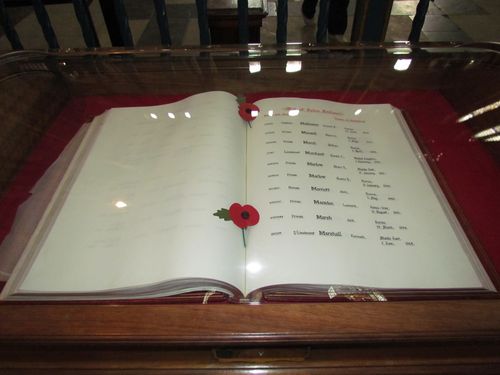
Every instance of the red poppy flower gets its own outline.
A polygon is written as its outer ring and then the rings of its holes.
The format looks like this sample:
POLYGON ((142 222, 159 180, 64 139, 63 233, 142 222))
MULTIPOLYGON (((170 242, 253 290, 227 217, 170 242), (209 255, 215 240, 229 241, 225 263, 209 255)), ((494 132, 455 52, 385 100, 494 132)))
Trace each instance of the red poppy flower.
POLYGON ((237 203, 233 203, 229 209, 229 215, 232 220, 236 226, 243 229, 248 228, 246 227, 255 225, 259 222, 260 216, 258 212, 254 207, 250 205, 246 205, 242 206, 237 203))
POLYGON ((255 104, 246 102, 244 102, 239 104, 239 113, 242 118, 246 121, 251 121, 255 119, 258 115, 259 111, 259 109, 255 104))

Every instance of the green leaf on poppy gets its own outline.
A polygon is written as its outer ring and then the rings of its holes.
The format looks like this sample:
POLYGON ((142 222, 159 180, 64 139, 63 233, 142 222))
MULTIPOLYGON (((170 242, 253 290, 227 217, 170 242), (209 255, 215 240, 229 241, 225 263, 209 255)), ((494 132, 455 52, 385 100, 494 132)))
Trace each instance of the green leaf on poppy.
POLYGON ((230 215, 229 214, 229 210, 225 208, 220 208, 222 209, 217 210, 213 215, 218 217, 226 221, 230 221, 231 219, 230 215))
POLYGON ((246 97, 244 96, 238 95, 236 101, 240 104, 247 102, 246 101, 246 97))

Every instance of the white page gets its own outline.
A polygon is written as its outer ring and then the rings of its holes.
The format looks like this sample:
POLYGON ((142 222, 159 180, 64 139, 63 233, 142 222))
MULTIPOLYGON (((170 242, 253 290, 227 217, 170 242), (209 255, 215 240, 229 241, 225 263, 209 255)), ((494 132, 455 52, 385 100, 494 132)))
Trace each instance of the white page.
POLYGON ((54 291, 77 292, 136 286, 177 278, 196 277, 212 278, 227 282, 241 289, 244 281, 244 252, 239 229, 213 216, 214 211, 235 202, 244 200, 245 160, 244 149, 246 123, 239 118, 235 96, 220 92, 211 92, 191 97, 177 103, 161 106, 112 109, 107 113, 105 122, 53 225, 20 289, 24 291, 54 291), (119 202, 125 202, 126 207, 118 208, 119 202))
POLYGON ((450 222, 405 134, 397 120, 396 113, 390 105, 349 105, 318 100, 283 98, 258 101, 261 112, 248 133, 248 202, 260 210, 261 222, 249 230, 247 254, 247 292, 267 285, 297 283, 354 285, 383 288, 446 288, 481 287, 485 276, 476 274, 468 243, 450 222))

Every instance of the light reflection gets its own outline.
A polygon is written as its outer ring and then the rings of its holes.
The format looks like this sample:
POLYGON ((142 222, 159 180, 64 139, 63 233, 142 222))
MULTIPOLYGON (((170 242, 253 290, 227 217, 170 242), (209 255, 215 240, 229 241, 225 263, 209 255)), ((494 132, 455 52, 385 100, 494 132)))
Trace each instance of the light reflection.
POLYGON ((300 112, 300 110, 298 109, 291 109, 290 111, 289 109, 288 115, 292 117, 298 116, 300 112))
POLYGON ((169 118, 174 119, 175 119, 175 115, 173 113, 169 112, 168 115, 169 118))
POLYGON ((394 67, 395 70, 400 71, 404 71, 408 69, 411 64, 412 60, 413 59, 398 59, 395 64, 394 67))
POLYGON ((389 49, 389 52, 396 55, 406 55, 411 53, 413 49, 405 47, 402 47, 400 48, 389 49))
POLYGON ((500 135, 498 135, 485 139, 485 142, 500 142, 500 135))
POLYGON ((474 117, 472 113, 470 113, 461 117, 456 121, 459 123, 464 122, 474 117))
POLYGON ((260 272, 262 269, 262 265, 258 262, 251 262, 249 263, 248 263, 246 268, 248 272, 254 274, 260 272))
POLYGON ((490 136, 500 132, 500 125, 497 126, 492 128, 490 128, 486 129, 479 132, 474 135, 474 138, 482 138, 490 136))
POLYGON ((481 115, 485 113, 496 109, 500 107, 500 100, 498 101, 493 103, 477 109, 461 117, 456 122, 461 123, 466 121, 474 117, 481 115))
POLYGON ((301 42, 289 42, 288 44, 287 42, 287 47, 286 56, 301 56, 302 54, 302 52, 300 48, 297 47, 303 43, 301 42))
POLYGON ((258 116, 259 112, 258 110, 251 110, 250 115, 254 118, 256 118, 258 116))
POLYGON ((158 115, 154 113, 150 113, 150 117, 153 119, 158 119, 158 115))
POLYGON ((249 72, 253 74, 253 73, 257 73, 261 71, 261 66, 260 62, 252 61, 250 61, 249 64, 249 72))
POLYGON ((287 61, 286 68, 286 72, 291 73, 297 72, 301 70, 301 61, 287 61))
POLYGON ((119 208, 123 208, 127 207, 127 204, 125 202, 121 201, 117 201, 115 204, 116 207, 119 208))
MULTIPOLYGON (((260 50, 256 49, 249 48, 248 53, 249 51, 249 56, 252 57, 261 56, 262 54, 260 50)), ((253 46, 257 47, 261 47, 261 44, 255 43, 253 44, 249 44, 249 47, 253 46)))
POLYGON ((269 110, 268 113, 269 116, 272 117, 274 113, 274 111, 273 110, 269 110))
POLYGON ((355 116, 358 116, 360 113, 361 115, 362 109, 357 109, 354 113, 355 116))
POLYGON ((186 118, 190 119, 191 117, 191 116, 190 112, 185 112, 184 114, 186 118))

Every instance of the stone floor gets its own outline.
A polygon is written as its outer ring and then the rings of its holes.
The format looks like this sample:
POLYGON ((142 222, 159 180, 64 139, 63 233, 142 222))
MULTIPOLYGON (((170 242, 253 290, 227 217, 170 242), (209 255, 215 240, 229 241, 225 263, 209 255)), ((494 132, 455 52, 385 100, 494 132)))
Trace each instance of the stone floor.
MULTIPOLYGON (((463 42, 480 41, 500 41, 500 0, 436 0, 430 4, 420 41, 459 41, 463 42)), ((174 46, 195 45, 199 44, 195 5, 193 0, 167 0, 167 11, 174 46)), ((126 0, 125 3, 134 40, 137 46, 159 45, 159 33, 155 18, 152 0, 126 0)), ((48 5, 47 9, 61 47, 85 47, 71 3, 58 5, 48 5)), ((31 7, 18 7, 8 9, 24 47, 42 49, 48 48, 31 7)), ((394 0, 391 16, 385 41, 407 40, 416 6, 419 0, 394 0)), ((315 42, 315 26, 304 26, 300 8, 301 0, 289 0, 288 42, 315 42)), ((264 20, 261 32, 261 42, 267 44, 275 44, 276 14, 276 0, 268 0, 269 15, 264 20)), ((100 42, 102 46, 111 46, 98 1, 93 1, 90 8, 100 42)), ((345 37, 349 41, 356 0, 351 0, 349 8, 349 25, 345 37)), ((0 50, 9 50, 10 45, 0 29, 0 50)))

